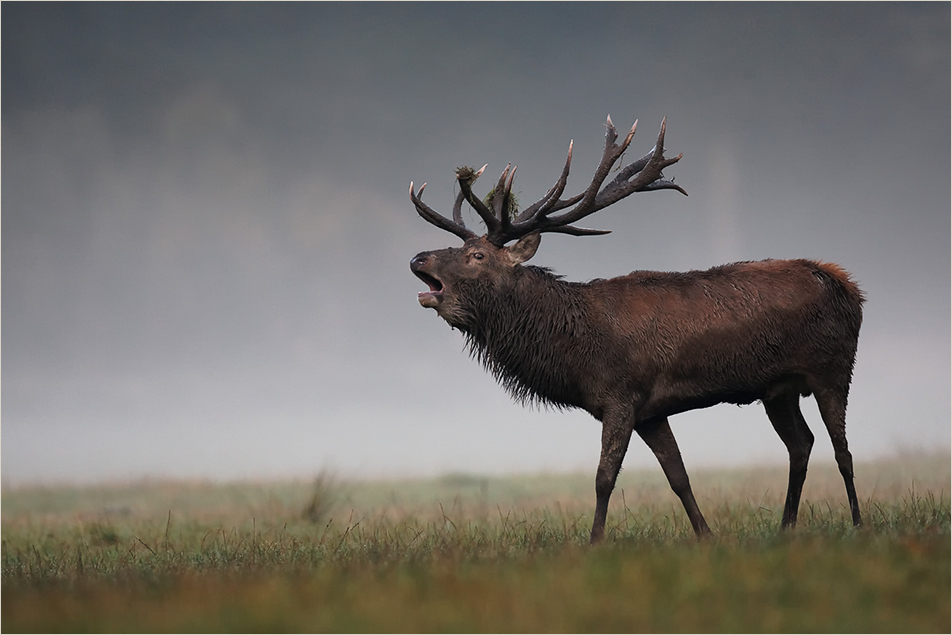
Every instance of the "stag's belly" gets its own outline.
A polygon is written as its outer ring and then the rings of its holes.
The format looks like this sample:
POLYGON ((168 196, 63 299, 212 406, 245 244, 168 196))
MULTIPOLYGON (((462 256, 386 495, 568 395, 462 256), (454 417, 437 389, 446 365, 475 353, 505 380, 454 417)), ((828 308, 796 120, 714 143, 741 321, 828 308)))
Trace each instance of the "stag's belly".
POLYGON ((852 355, 826 338, 810 332, 811 325, 796 323, 804 317, 777 311, 769 320, 762 313, 755 319, 738 318, 728 323, 697 323, 675 335, 666 334, 667 351, 644 384, 641 398, 643 418, 663 417, 722 403, 742 405, 763 399, 777 392, 795 392, 808 396, 816 379, 833 370, 838 373, 849 373, 852 355))
POLYGON ((696 384, 676 384, 662 383, 654 387, 638 410, 637 417, 642 421, 672 416, 687 411, 705 408, 724 403, 738 405, 746 405, 778 393, 795 392, 805 396, 810 394, 806 379, 799 376, 777 377, 770 382, 757 386, 752 385, 745 387, 721 386, 700 386, 696 384))

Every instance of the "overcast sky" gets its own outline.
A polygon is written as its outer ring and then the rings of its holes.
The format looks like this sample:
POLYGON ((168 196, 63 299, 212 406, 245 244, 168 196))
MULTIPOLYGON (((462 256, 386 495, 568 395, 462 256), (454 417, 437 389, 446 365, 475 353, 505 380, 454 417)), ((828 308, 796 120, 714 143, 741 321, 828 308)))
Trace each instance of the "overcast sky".
MULTIPOLYGON (((548 234, 534 261, 577 281, 623 274, 635 269, 688 270, 739 260, 804 257, 836 262, 851 272, 868 296, 847 422, 850 445, 857 462, 905 449, 950 447, 950 7, 948 3, 802 4, 481 3, 427 4, 223 3, 99 4, 2 3, 2 476, 4 484, 158 476, 227 478, 311 475, 326 467, 351 477, 596 469, 601 427, 586 414, 520 408, 465 351, 462 336, 416 302, 423 285, 409 273, 408 260, 419 251, 458 245, 460 240, 421 221, 406 195, 409 182, 427 182, 426 201, 446 214, 452 206, 455 167, 488 163, 492 181, 510 160, 519 166, 515 190, 524 202, 540 197, 560 173, 569 139, 576 141, 569 195, 586 187, 602 150, 606 114, 623 130, 639 119, 632 158, 650 150, 662 118, 668 116, 667 148, 684 159, 665 173, 688 191, 639 193, 587 221, 614 233, 584 238, 548 234)), ((671 419, 689 470, 705 465, 784 464, 787 454, 759 405, 715 407, 671 419)), ((831 461, 833 450, 811 399, 803 411, 817 438, 814 460, 831 461)), ((651 451, 634 439, 625 466, 656 467, 651 451)))

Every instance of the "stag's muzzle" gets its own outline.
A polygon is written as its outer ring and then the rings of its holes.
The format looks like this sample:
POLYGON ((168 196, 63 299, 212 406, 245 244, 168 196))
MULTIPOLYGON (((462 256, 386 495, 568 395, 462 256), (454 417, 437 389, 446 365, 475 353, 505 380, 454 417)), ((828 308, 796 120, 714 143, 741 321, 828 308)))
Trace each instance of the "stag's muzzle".
POLYGON ((422 291, 418 293, 418 300, 421 306, 428 308, 436 308, 440 303, 442 299, 444 285, 438 278, 424 270, 430 263, 431 259, 427 252, 416 255, 410 262, 410 266, 411 272, 428 285, 429 291, 422 291))

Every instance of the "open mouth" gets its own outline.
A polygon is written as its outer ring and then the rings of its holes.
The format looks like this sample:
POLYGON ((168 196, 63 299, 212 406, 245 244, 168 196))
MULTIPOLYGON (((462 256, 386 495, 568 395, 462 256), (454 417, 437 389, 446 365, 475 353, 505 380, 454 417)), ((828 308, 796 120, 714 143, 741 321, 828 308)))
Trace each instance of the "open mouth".
POLYGON ((431 308, 437 306, 442 299, 443 291, 443 285, 441 281, 430 275, 417 270, 414 274, 430 287, 428 291, 422 291, 418 293, 418 301, 422 306, 431 308))

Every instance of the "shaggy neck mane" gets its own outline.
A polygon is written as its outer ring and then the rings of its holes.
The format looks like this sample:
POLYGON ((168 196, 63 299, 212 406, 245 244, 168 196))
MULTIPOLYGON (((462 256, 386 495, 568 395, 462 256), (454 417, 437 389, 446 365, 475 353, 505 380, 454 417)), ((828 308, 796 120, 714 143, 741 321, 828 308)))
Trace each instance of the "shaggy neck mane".
POLYGON ((570 361, 575 352, 572 346, 564 346, 565 338, 574 339, 586 326, 583 316, 580 284, 566 282, 546 268, 531 266, 517 267, 514 284, 502 289, 482 289, 483 293, 461 294, 465 297, 478 298, 482 301, 467 308, 471 319, 459 328, 465 333, 471 355, 484 365, 517 401, 526 404, 536 403, 560 408, 580 405, 581 394, 567 371, 580 360, 570 361))

